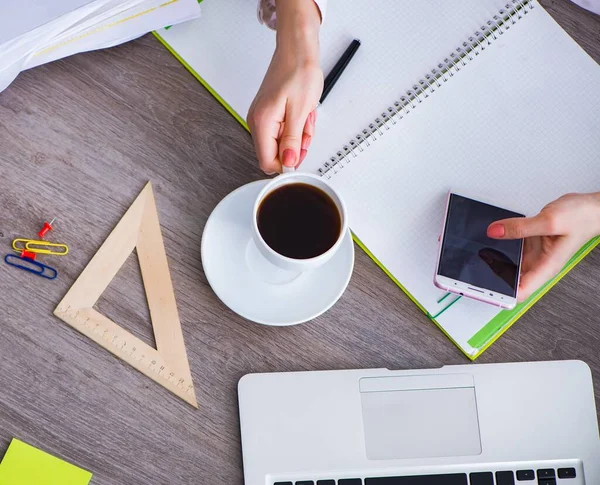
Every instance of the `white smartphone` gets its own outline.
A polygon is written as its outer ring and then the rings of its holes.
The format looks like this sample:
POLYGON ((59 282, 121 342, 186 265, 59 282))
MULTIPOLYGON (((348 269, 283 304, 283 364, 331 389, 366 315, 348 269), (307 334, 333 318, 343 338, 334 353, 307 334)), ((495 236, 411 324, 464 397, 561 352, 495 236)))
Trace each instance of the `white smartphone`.
POLYGON ((524 217, 521 213, 500 207, 482 197, 463 192, 450 191, 447 199, 446 210, 439 247, 434 283, 440 289, 510 310, 516 306, 524 240, 500 240, 492 239, 487 236, 487 228, 493 222, 507 218, 524 217))

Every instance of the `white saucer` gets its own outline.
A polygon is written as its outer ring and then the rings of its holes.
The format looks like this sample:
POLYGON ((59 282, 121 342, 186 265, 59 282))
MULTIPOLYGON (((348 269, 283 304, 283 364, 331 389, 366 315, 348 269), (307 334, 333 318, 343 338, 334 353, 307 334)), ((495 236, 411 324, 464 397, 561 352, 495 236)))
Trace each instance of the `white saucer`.
POLYGON ((251 238, 251 221, 254 202, 260 191, 269 180, 262 180, 242 186, 223 199, 214 209, 207 222, 202 236, 201 253, 203 268, 209 283, 220 300, 236 313, 249 320, 266 325, 283 326, 298 324, 314 319, 329 309, 341 296, 349 283, 354 263, 354 247, 350 231, 346 235, 340 249, 327 263, 316 269, 302 274, 290 283, 275 285, 262 281, 258 275, 250 270, 246 261, 246 249, 251 238))

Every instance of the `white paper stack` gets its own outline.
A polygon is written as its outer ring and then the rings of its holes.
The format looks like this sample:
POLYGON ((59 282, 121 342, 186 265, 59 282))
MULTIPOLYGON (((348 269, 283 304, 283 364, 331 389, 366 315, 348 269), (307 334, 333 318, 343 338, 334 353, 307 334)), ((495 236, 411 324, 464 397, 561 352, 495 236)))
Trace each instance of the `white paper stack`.
POLYGON ((50 2, 46 0, 9 0, 0 2, 0 16, 3 26, 0 32, 0 92, 8 86, 21 71, 81 52, 111 47, 139 37, 151 31, 183 22, 200 16, 199 0, 55 0, 50 2))

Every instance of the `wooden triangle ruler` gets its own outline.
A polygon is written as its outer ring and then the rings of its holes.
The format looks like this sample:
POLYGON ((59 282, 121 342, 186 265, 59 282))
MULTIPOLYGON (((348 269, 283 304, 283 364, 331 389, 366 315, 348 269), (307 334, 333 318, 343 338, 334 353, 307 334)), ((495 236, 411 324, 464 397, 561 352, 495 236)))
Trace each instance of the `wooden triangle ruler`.
POLYGON ((163 241, 151 183, 148 183, 100 248, 54 311, 55 315, 103 347, 193 406, 197 407, 196 399, 163 241), (153 348, 92 308, 135 248, 137 251, 157 347, 153 348))

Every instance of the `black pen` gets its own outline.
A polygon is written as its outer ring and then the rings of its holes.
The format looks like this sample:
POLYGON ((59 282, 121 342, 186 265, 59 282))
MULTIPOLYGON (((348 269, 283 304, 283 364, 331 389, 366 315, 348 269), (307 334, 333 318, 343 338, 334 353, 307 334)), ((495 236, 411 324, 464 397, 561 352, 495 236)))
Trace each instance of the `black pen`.
POLYGON ((327 76, 324 81, 324 88, 321 97, 319 101, 319 105, 323 103, 325 99, 338 80, 360 46, 361 44, 358 39, 354 39, 350 44, 341 57, 327 76))

